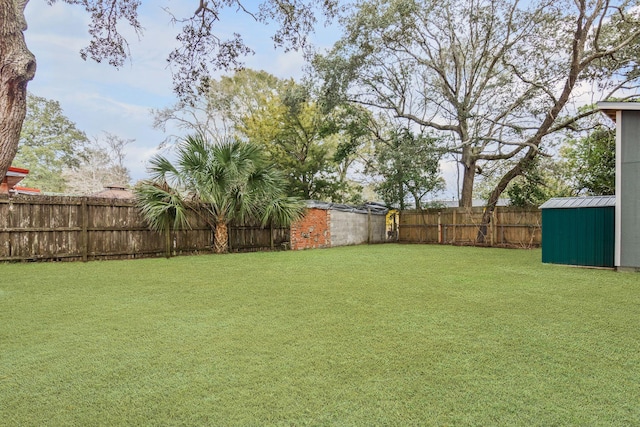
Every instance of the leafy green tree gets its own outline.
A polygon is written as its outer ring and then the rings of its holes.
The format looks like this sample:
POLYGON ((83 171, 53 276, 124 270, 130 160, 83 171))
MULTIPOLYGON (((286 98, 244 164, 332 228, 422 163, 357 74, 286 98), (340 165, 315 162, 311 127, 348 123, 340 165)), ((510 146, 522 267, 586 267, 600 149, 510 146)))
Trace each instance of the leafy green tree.
POLYGON ((280 97, 290 86, 294 84, 292 79, 287 80, 281 79, 263 70, 242 69, 229 76, 223 76, 218 80, 212 80, 209 85, 207 95, 208 104, 211 110, 219 112, 235 126, 239 126, 249 117, 255 114, 259 114, 272 99, 280 97))
POLYGON ((427 195, 436 193, 444 188, 444 181, 440 174, 439 168, 440 152, 435 145, 436 139, 422 135, 416 135, 407 129, 392 130, 390 137, 376 141, 373 162, 369 163, 368 171, 376 173, 382 177, 383 181, 375 185, 375 190, 383 199, 388 206, 395 206, 403 210, 409 202, 413 201, 417 210, 422 208, 424 199, 427 195))
POLYGON ((155 127, 163 128, 171 121, 183 130, 206 134, 209 139, 223 139, 229 135, 249 140, 264 146, 272 159, 285 174, 288 182, 288 190, 291 194, 308 199, 319 199, 343 202, 359 198, 360 188, 349 179, 349 172, 366 137, 366 123, 370 113, 360 106, 345 104, 326 110, 309 87, 291 80, 280 79, 266 72, 244 69, 230 76, 225 76, 209 82, 207 95, 192 103, 180 103, 173 107, 155 111, 155 127))
POLYGON ((260 110, 244 117, 240 130, 250 140, 264 146, 271 157, 286 174, 291 194, 307 199, 333 199, 336 191, 335 180, 335 165, 332 160, 336 147, 336 142, 325 133, 325 116, 318 105, 310 99, 310 93, 304 88, 291 80, 283 92, 267 100, 260 110))
POLYGON ((576 193, 586 193, 590 195, 615 195, 615 172, 616 168, 615 159, 615 130, 604 126, 599 126, 586 137, 579 139, 570 139, 567 144, 561 151, 561 155, 565 159, 569 173, 573 177, 576 193))
MULTIPOLYGON (((521 175, 512 180, 505 191, 511 205, 519 207, 537 207, 552 197, 567 197, 576 195, 572 187, 570 174, 564 161, 556 157, 545 154, 537 157, 528 164, 521 175)), ((477 180, 475 190, 480 197, 487 197, 493 189, 505 170, 513 166, 508 163, 499 165, 499 170, 482 170, 482 180, 477 180)))
POLYGON ((242 70, 229 77, 222 77, 219 82, 213 82, 209 94, 212 104, 234 124, 236 130, 241 136, 264 145, 275 163, 281 168, 287 177, 290 192, 302 198, 328 200, 336 202, 361 202, 361 186, 350 179, 349 174, 352 169, 361 149, 371 137, 368 125, 371 119, 369 112, 361 106, 347 103, 326 107, 326 103, 314 93, 309 83, 300 84, 291 79, 283 80, 263 71, 242 70))
MULTIPOLYGON (((356 180, 355 175, 364 168, 373 151, 373 142, 376 138, 377 123, 369 110, 355 103, 342 103, 329 109, 327 114, 326 133, 331 135, 336 141, 336 147, 333 157, 336 167, 338 181, 337 200, 345 203, 360 204, 364 202, 362 184, 356 180)), ((319 103, 325 105, 324 111, 327 111, 325 99, 321 99, 319 103)))
MULTIPOLYGON (((346 98, 441 134, 449 152, 455 154, 463 172, 460 206, 472 206, 475 175, 486 163, 507 161, 511 166, 500 178, 489 195, 482 222, 486 226, 490 221, 498 199, 512 180, 523 173, 530 162, 543 151, 544 144, 553 134, 578 127, 583 119, 596 111, 577 111, 573 108, 579 89, 588 83, 594 90, 593 98, 608 99, 623 90, 636 89, 640 81, 636 51, 640 41, 640 13, 634 1, 578 1, 562 0, 531 2, 493 0, 469 1, 457 0, 370 0, 359 2, 352 15, 345 20, 345 35, 328 55, 315 61, 326 82, 326 89, 338 100, 346 98)), ((481 243, 484 239, 484 226, 477 238, 481 243)))
POLYGON ((288 197, 285 192, 285 182, 281 174, 268 159, 261 147, 256 144, 235 140, 213 145, 202 136, 190 136, 177 146, 176 159, 173 163, 164 156, 156 156, 150 162, 151 179, 136 188, 141 209, 150 226, 159 231, 167 231, 171 225, 179 225, 183 221, 185 210, 202 205, 207 211, 207 220, 214 231, 214 252, 219 253, 228 252, 228 224, 232 222, 259 221, 264 226, 270 223, 287 226, 302 215, 304 205, 296 198, 288 197))
POLYGON ((530 172, 522 175, 517 179, 513 180, 506 192, 510 200, 510 205, 518 207, 536 207, 540 205, 550 198, 544 190, 542 179, 539 174, 530 172))
POLYGON ((29 169, 29 175, 23 180, 22 184, 39 188, 44 191, 57 192, 62 192, 66 190, 66 180, 63 174, 63 169, 78 167, 83 162, 85 154, 85 148, 89 141, 85 133, 79 130, 73 122, 65 116, 59 102, 29 94, 27 100, 27 112, 20 136, 20 146, 14 161, 14 166, 23 167, 29 169))
MULTIPOLYGON (((155 128, 165 131, 170 123, 182 134, 201 134, 212 140, 223 139, 236 132, 236 126, 242 123, 243 118, 258 112, 263 109, 265 104, 283 90, 286 82, 264 71, 258 71, 250 69, 237 70, 233 75, 209 80, 207 89, 203 96, 187 100, 179 100, 174 106, 153 110, 155 128)), ((170 145, 182 139, 177 135, 168 135, 163 144, 170 145)))

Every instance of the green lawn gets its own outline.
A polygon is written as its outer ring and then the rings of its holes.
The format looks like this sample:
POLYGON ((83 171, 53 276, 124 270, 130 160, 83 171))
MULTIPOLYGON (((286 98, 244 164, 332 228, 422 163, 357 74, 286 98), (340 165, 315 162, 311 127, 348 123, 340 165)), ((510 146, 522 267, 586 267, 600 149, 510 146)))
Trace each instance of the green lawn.
POLYGON ((294 425, 523 425, 640 425, 640 274, 541 265, 539 251, 416 245, 377 245, 306 251, 82 263, 0 264, 0 425, 72 425, 294 425))

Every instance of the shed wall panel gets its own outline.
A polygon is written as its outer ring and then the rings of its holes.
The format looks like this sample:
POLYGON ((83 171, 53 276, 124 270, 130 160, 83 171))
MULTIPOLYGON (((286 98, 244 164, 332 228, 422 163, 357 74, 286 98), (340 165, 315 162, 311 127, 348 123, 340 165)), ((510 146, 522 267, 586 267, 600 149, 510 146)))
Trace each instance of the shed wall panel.
POLYGON ((597 208, 553 209, 543 209, 542 214, 542 262, 550 263, 602 267, 614 267, 614 207, 599 207, 597 208))

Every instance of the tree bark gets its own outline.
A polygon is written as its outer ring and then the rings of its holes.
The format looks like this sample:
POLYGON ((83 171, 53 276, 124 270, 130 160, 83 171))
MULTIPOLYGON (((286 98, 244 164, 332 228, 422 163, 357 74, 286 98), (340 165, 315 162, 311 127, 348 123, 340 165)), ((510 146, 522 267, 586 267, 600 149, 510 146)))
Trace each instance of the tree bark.
POLYGON ((464 147, 463 150, 461 162, 463 167, 463 179, 461 196, 459 202, 459 207, 472 207, 473 201, 473 188, 476 170, 476 164, 477 160, 473 155, 471 147, 464 147))
POLYGON ((29 0, 0 0, 0 177, 4 177, 14 158, 17 151, 22 126, 26 113, 26 104, 27 84, 35 76, 36 64, 35 57, 27 48, 23 32, 27 27, 24 15, 24 9, 29 0))
POLYGON ((510 170, 504 175, 493 190, 488 199, 487 204, 483 213, 481 224, 479 228, 476 240, 479 243, 485 243, 489 224, 490 224, 500 196, 505 190, 509 183, 515 178, 523 173, 524 165, 535 157, 538 151, 532 147, 531 147, 523 158, 510 170))
POLYGON ((214 235, 214 252, 218 254, 227 253, 228 251, 228 225, 224 221, 220 221, 216 223, 214 235))

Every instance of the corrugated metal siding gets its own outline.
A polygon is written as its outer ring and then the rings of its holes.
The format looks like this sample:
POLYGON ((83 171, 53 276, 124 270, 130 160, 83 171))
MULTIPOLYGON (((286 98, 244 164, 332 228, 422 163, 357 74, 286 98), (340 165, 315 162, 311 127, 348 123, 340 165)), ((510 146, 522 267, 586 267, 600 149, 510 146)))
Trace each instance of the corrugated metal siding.
POLYGON ((542 214, 542 262, 549 263, 602 267, 614 267, 614 235, 615 208, 611 206, 600 207, 543 209, 542 214))

